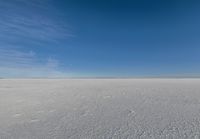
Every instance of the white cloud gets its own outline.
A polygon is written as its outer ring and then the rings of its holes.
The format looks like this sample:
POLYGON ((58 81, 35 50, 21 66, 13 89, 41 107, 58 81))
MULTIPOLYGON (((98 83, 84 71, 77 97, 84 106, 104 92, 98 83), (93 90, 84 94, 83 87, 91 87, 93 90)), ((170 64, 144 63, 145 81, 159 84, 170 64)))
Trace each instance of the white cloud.
POLYGON ((46 65, 47 67, 52 68, 57 68, 59 65, 59 61, 55 59, 49 58, 48 59, 46 65))
POLYGON ((68 73, 68 75, 64 72, 60 70, 60 68, 59 61, 55 59, 51 58, 44 59, 40 58, 38 58, 36 53, 32 51, 22 52, 23 51, 13 50, 0 50, 0 77, 65 77, 70 75, 68 73))

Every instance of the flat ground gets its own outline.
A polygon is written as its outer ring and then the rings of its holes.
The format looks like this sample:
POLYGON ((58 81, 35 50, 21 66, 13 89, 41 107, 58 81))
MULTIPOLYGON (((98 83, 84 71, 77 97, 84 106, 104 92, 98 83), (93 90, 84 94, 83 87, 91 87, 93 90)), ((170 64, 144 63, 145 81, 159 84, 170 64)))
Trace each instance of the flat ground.
POLYGON ((0 139, 140 139, 144 138, 149 139, 160 139, 164 138, 177 139, 191 138, 198 139, 200 136, 200 79, 62 79, 28 79, 14 80, 0 79, 0 139))

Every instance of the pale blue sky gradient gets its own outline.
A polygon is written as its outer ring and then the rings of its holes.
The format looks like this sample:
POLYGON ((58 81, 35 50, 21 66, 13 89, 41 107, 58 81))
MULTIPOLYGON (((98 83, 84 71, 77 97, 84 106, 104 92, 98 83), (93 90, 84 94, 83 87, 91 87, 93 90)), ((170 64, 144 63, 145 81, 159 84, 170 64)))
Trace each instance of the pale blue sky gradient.
POLYGON ((1 0, 0 6, 0 77, 17 77, 21 78, 26 77, 164 77, 168 76, 177 77, 200 77, 200 2, 195 0, 167 0, 169 1, 157 0, 88 0, 84 1, 80 0, 1 0))

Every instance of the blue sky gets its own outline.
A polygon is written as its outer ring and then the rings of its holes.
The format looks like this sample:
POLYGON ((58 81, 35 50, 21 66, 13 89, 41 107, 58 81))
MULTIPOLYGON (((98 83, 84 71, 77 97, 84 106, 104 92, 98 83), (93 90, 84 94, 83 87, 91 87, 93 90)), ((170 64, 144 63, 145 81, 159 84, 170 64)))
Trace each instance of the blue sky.
POLYGON ((167 76, 189 76, 196 77, 200 75, 200 2, 193 0, 168 0, 166 1, 160 0, 67 0, 0 0, 0 77, 150 77, 154 76, 158 77, 167 76))

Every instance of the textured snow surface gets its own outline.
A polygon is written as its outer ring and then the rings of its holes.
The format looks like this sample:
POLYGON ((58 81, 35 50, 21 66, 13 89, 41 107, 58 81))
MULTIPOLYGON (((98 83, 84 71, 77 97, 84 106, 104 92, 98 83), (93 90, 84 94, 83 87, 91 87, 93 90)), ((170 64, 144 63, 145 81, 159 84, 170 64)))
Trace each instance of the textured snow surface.
POLYGON ((0 139, 144 139, 191 139, 200 139, 200 79, 40 79, 20 79, 22 80, 13 79, 7 80, 3 78, 0 82, 0 139))

